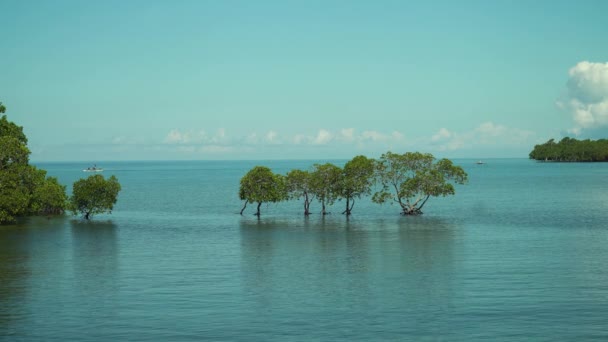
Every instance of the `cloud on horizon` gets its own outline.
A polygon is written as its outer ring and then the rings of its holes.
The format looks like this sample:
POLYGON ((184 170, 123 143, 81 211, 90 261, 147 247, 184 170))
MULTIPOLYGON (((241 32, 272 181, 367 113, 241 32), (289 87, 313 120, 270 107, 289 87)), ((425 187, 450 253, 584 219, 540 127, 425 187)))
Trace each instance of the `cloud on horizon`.
POLYGON ((490 146, 529 146, 535 136, 535 132, 505 126, 496 124, 492 122, 485 122, 470 130, 463 132, 454 132, 444 128, 439 129, 435 134, 431 136, 429 144, 434 147, 435 150, 443 152, 448 151, 453 151, 465 149, 472 149, 490 146))
POLYGON ((366 130, 359 132, 353 128, 346 128, 335 130, 321 128, 315 134, 301 134, 285 135, 271 129, 265 132, 252 132, 244 136, 229 136, 224 129, 219 129, 214 135, 210 135, 203 130, 198 131, 190 130, 170 129, 161 144, 169 147, 174 146, 176 151, 187 153, 220 153, 233 152, 239 150, 250 150, 256 147, 282 146, 287 147, 318 147, 334 145, 345 146, 352 146, 362 149, 369 147, 389 148, 398 143, 404 143, 405 139, 403 133, 397 131, 387 132, 372 130, 366 130))
POLYGON ((269 148, 279 148, 276 153, 284 153, 288 151, 309 151, 311 155, 321 147, 324 153, 331 151, 352 151, 349 153, 382 153, 388 150, 398 151, 415 150, 446 153, 493 149, 518 150, 526 150, 536 142, 536 134, 531 131, 514 128, 488 121, 480 124, 466 131, 454 131, 444 126, 428 138, 423 137, 406 139, 403 133, 398 131, 386 132, 374 130, 357 130, 353 128, 345 128, 333 130, 321 128, 312 134, 299 133, 290 135, 282 134, 274 130, 270 130, 263 132, 252 132, 244 136, 229 136, 224 129, 213 135, 206 135, 203 130, 198 132, 173 129, 169 131, 162 145, 181 153, 200 154, 238 154, 244 152, 262 151, 269 148))
POLYGON ((154 142, 121 136, 115 137, 106 142, 86 144, 79 143, 50 145, 31 145, 33 159, 41 161, 90 160, 92 155, 97 160, 171 160, 211 159, 218 160, 245 159, 343 159, 359 154, 375 157, 387 151, 399 152, 412 151, 430 152, 449 157, 465 157, 478 156, 480 152, 494 156, 525 156, 530 146, 537 142, 535 133, 489 122, 485 122, 466 131, 455 131, 444 127, 439 129, 436 133, 418 137, 406 137, 399 131, 386 132, 374 130, 357 130, 353 128, 333 129, 319 129, 310 133, 285 134, 272 130, 232 136, 226 129, 219 129, 212 135, 203 130, 190 130, 170 129, 164 138, 159 139, 154 142))

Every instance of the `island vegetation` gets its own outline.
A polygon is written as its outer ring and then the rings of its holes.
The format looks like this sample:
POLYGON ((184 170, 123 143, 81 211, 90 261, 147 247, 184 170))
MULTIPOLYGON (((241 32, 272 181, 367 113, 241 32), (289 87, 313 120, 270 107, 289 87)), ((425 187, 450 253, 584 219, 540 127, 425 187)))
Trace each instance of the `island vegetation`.
POLYGON ((573 138, 565 137, 557 143, 553 138, 542 144, 535 145, 533 150, 529 154, 530 159, 541 161, 570 162, 608 162, 608 139, 592 140, 578 140, 573 138))
MULTIPOLYGON (((27 146, 28 140, 21 127, 8 120, 6 114, 0 118, 0 224, 8 224, 15 223, 19 217, 38 215, 54 215, 63 214, 67 208, 75 203, 75 199, 81 200, 85 199, 94 204, 94 208, 88 215, 84 212, 86 219, 93 213, 101 212, 99 208, 112 209, 112 205, 116 202, 116 195, 111 202, 107 197, 106 193, 114 194, 117 184, 120 191, 120 186, 114 176, 97 191, 92 191, 73 196, 69 201, 66 192, 66 186, 59 183, 58 178, 47 176, 47 172, 34 166, 29 163, 30 150, 27 146)), ((7 109, 0 101, 0 113, 4 114, 7 109)), ((75 188, 79 187, 80 182, 88 183, 88 180, 80 180, 74 183, 75 188)))
POLYGON ((357 156, 345 163, 343 169, 331 163, 313 165, 313 171, 299 170, 291 170, 284 176, 272 172, 267 166, 255 166, 240 180, 239 199, 246 201, 240 212, 241 216, 249 203, 253 202, 257 203, 256 216, 260 217, 260 205, 265 202, 279 202, 287 200, 303 200, 304 216, 311 215, 310 205, 315 198, 321 205, 321 215, 327 215, 327 206, 341 200, 345 201, 345 208, 342 214, 351 215, 356 199, 369 195, 375 190, 371 200, 377 204, 390 203, 399 204, 401 215, 421 215, 423 207, 431 197, 455 195, 455 184, 465 184, 469 178, 464 170, 447 159, 436 160, 432 154, 415 152, 409 152, 402 154, 387 152, 377 160, 371 159, 364 156, 357 156))

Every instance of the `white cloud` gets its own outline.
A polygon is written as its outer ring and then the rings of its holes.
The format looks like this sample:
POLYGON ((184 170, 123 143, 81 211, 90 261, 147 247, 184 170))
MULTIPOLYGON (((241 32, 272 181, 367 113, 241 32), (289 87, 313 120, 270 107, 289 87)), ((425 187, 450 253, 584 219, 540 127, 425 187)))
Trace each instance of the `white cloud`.
POLYGON ((319 145, 323 145, 328 143, 332 140, 333 136, 329 131, 324 129, 320 129, 318 132, 316 137, 312 140, 313 144, 319 145))
MULTIPOLYGON (((210 140, 210 142, 215 143, 221 143, 225 140, 226 136, 226 130, 223 128, 219 128, 216 133, 210 140)), ((204 131, 201 131, 201 135, 203 138, 206 137, 204 131)))
POLYGON ((465 141, 470 140, 471 136, 472 136, 471 132, 460 134, 454 133, 445 128, 441 128, 440 130, 431 137, 431 144, 436 146, 437 150, 442 151, 452 151, 460 149, 465 146, 465 141))
POLYGON ((382 141, 386 141, 388 138, 388 136, 384 134, 377 131, 371 130, 367 130, 369 131, 364 131, 361 135, 362 140, 370 140, 376 142, 382 141))
POLYGON ((393 131, 391 134, 392 140, 396 141, 400 141, 404 139, 404 135, 400 132, 397 131, 393 131))
POLYGON ((203 130, 196 132, 189 130, 185 131, 181 131, 178 129, 172 129, 167 135, 164 140, 165 145, 166 144, 199 145, 200 144, 216 144, 220 145, 229 143, 226 133, 225 129, 221 128, 212 136, 210 136, 203 130))
POLYGON ((437 133, 432 136, 431 141, 435 142, 448 138, 452 136, 452 134, 450 131, 445 128, 441 128, 437 133))
POLYGON ((354 141, 355 137, 355 132, 354 128, 347 128, 339 130, 341 131, 337 139, 341 141, 347 142, 351 142, 354 141))
POLYGON ((265 136, 265 142, 269 143, 270 144, 279 144, 281 143, 278 133, 275 131, 271 130, 267 132, 265 136))
POLYGON ((503 135, 507 130, 506 126, 498 125, 497 125, 491 122, 486 122, 481 124, 474 130, 483 136, 496 137, 503 135))
POLYGON ((569 70, 569 78, 567 84, 567 93, 564 99, 558 101, 558 106, 569 111, 573 118, 575 125, 570 132, 579 134, 583 129, 604 127, 608 126, 608 63, 596 63, 584 61, 580 62, 569 70))
POLYGON ((320 128, 315 134, 297 133, 290 135, 283 135, 274 130, 270 130, 264 133, 254 132, 238 137, 228 135, 225 129, 220 128, 212 137, 203 131, 195 132, 191 130, 185 130, 173 129, 169 131, 163 142, 167 145, 178 145, 171 149, 176 152, 207 153, 229 152, 233 153, 254 150, 259 146, 270 145, 276 145, 309 147, 329 145, 340 148, 374 149, 393 148, 392 143, 400 143, 404 141, 404 135, 397 131, 386 133, 374 130, 367 130, 359 133, 353 128, 346 128, 334 130, 320 128))
POLYGON ((169 143, 170 144, 174 143, 178 143, 182 142, 182 134, 179 130, 175 129, 172 129, 168 134, 165 139, 165 143, 169 143))

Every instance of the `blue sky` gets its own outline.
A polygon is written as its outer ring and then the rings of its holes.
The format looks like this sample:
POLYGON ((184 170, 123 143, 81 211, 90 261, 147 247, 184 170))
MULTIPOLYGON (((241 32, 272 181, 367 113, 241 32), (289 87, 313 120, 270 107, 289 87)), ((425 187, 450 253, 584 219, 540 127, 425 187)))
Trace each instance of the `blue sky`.
POLYGON ((385 151, 401 152, 418 150, 444 157, 526 157, 534 144, 566 135, 585 137, 602 136, 608 126, 608 1, 150 1, 0 1, 2 24, 0 31, 0 100, 6 105, 8 118, 24 126, 34 161, 77 160, 88 161, 174 159, 309 159, 348 158, 361 153, 375 158, 385 151))

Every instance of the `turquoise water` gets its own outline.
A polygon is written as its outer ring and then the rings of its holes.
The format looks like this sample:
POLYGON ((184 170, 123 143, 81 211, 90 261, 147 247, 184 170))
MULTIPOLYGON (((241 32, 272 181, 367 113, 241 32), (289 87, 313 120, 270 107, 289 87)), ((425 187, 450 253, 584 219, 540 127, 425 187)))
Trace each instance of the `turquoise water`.
MULTIPOLYGON (((137 340, 151 341, 212 340, 224 341, 357 340, 607 340, 608 332, 608 164, 560 164, 513 160, 488 160, 486 165, 475 165, 473 160, 455 160, 469 172, 470 184, 457 188, 457 196, 429 200, 423 217, 400 217, 396 206, 378 206, 365 199, 357 202, 350 220, 341 215, 343 202, 337 203, 325 219, 315 214, 305 220, 300 203, 262 205, 262 218, 258 221, 249 207, 244 216, 237 215, 242 203, 237 199, 238 181, 250 167, 262 163, 277 172, 309 167, 313 161, 226 162, 126 162, 104 163, 104 175, 116 174, 123 187, 113 215, 99 215, 90 223, 74 217, 32 218, 17 226, 0 227, 0 341, 80 341, 137 340)), ((83 176, 84 163, 39 164, 66 185, 83 176)), ((320 210, 315 202, 312 212, 320 210)))

